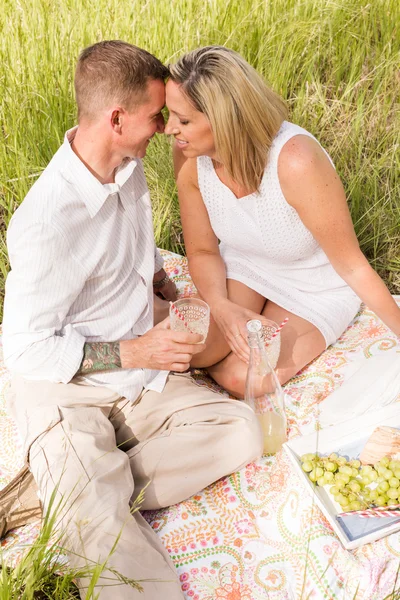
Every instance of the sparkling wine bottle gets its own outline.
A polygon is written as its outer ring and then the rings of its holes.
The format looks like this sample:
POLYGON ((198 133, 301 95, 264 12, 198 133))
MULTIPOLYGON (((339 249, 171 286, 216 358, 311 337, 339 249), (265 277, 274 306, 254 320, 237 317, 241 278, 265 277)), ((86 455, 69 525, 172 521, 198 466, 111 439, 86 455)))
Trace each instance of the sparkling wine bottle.
POLYGON ((264 435, 264 453, 273 454, 280 450, 281 446, 287 439, 287 426, 284 402, 284 394, 275 372, 270 365, 261 336, 262 324, 260 320, 251 320, 247 323, 248 341, 250 349, 250 358, 245 391, 245 401, 255 412, 259 420, 264 435))

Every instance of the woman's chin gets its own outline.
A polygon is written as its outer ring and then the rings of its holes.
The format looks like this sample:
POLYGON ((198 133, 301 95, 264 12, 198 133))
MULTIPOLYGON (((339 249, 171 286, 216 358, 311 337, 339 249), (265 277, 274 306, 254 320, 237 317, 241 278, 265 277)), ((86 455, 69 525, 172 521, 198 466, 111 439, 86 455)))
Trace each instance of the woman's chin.
POLYGON ((190 147, 187 145, 178 145, 178 147, 185 156, 189 151, 190 154, 190 147))
POLYGON ((199 152, 189 147, 183 147, 181 150, 182 154, 187 158, 195 158, 201 155, 199 152))

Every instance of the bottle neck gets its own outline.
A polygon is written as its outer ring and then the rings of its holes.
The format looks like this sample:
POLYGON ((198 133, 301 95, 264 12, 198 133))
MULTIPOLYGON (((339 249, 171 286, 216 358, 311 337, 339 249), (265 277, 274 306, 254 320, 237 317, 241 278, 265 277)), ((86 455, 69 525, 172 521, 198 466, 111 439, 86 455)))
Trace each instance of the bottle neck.
POLYGON ((248 332, 248 343, 250 351, 249 364, 249 368, 254 368, 261 369, 265 374, 269 373, 273 370, 269 361, 268 355, 265 348, 263 340, 259 331, 255 332, 248 332))
POLYGON ((248 344, 250 348, 257 348, 259 349, 261 345, 261 340, 259 332, 248 332, 248 344))

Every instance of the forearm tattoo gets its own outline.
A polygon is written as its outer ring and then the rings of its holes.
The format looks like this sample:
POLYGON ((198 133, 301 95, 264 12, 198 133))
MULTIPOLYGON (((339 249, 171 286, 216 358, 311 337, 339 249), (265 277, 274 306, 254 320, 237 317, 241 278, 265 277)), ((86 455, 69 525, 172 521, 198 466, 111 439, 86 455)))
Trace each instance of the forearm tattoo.
POLYGON ((83 359, 76 375, 83 375, 101 371, 107 371, 122 368, 120 356, 119 342, 96 342, 92 343, 85 343, 83 359))

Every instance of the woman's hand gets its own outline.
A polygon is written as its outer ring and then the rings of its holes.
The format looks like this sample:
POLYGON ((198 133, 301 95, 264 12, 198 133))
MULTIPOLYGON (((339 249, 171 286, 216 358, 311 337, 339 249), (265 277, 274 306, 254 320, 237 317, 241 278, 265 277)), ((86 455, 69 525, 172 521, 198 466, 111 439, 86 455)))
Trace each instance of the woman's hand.
POLYGON ((211 311, 214 319, 222 333, 228 345, 238 358, 247 363, 249 360, 249 349, 247 339, 247 330, 246 325, 249 320, 256 319, 263 319, 260 315, 248 309, 242 307, 226 299, 218 303, 215 307, 211 307, 211 311))
POLYGON ((169 277, 163 268, 154 275, 153 282, 153 291, 158 297, 167 301, 175 301, 177 298, 177 292, 175 284, 169 277))

